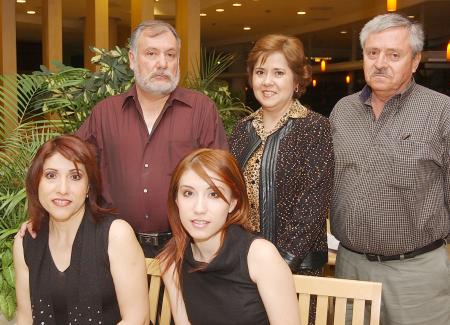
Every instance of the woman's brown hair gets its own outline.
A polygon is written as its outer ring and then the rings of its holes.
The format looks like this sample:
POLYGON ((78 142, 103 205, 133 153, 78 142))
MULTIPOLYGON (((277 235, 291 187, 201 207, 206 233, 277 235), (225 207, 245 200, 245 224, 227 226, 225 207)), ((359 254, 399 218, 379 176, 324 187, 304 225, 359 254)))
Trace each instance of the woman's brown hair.
POLYGON ((286 59, 291 70, 294 76, 294 83, 298 85, 294 93, 294 97, 299 97, 306 92, 305 91, 311 80, 312 74, 312 70, 305 55, 302 42, 296 37, 278 34, 269 34, 259 39, 250 52, 247 61, 247 70, 249 77, 249 82, 252 86, 252 77, 255 66, 259 59, 261 58, 261 63, 264 63, 268 56, 276 52, 282 53, 286 59))
POLYGON ((237 203, 235 207, 228 216, 222 230, 221 246, 223 242, 224 234, 230 225, 235 224, 240 225, 247 229, 248 225, 248 213, 249 205, 245 183, 235 158, 227 151, 215 149, 199 149, 186 156, 176 167, 171 179, 168 197, 168 218, 171 228, 173 236, 158 257, 163 266, 162 273, 165 273, 173 264, 175 267, 175 272, 178 277, 178 286, 182 283, 181 274, 181 268, 186 247, 189 241, 189 235, 182 225, 176 200, 178 193, 180 179, 185 172, 189 170, 193 171, 213 188, 219 195, 224 200, 229 203, 223 194, 216 186, 207 173, 207 170, 217 174, 221 182, 227 185, 231 190, 232 198, 236 199, 237 203))
POLYGON ((86 198, 87 203, 92 213, 94 220, 98 221, 99 217, 103 214, 112 212, 112 210, 101 207, 100 201, 101 185, 101 176, 97 164, 95 149, 90 145, 85 143, 77 137, 72 135, 61 135, 50 140, 43 144, 38 150, 29 167, 26 178, 26 189, 28 201, 28 215, 34 231, 38 232, 41 226, 43 221, 48 219, 48 212, 44 209, 39 200, 38 193, 38 188, 42 177, 44 161, 57 153, 58 153, 74 163, 78 170, 78 164, 83 164, 86 170, 88 179, 89 187, 88 198, 86 198))

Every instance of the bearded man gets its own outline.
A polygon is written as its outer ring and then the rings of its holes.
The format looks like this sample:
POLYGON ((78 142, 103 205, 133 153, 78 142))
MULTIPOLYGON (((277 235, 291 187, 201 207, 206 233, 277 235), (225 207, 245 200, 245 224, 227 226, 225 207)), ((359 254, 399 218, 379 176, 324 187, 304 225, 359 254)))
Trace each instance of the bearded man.
POLYGON ((91 114, 75 134, 81 138, 95 145, 98 151, 98 156, 103 178, 103 196, 106 201, 118 209, 119 216, 130 223, 134 229, 147 257, 153 257, 170 237, 167 215, 167 198, 170 178, 175 166, 185 155, 198 148, 213 148, 228 149, 225 132, 215 104, 205 95, 178 86, 180 76, 179 61, 181 42, 174 28, 170 24, 152 20, 142 22, 131 35, 131 48, 129 52, 130 66, 135 75, 135 84, 125 93, 107 98, 96 105, 91 114))

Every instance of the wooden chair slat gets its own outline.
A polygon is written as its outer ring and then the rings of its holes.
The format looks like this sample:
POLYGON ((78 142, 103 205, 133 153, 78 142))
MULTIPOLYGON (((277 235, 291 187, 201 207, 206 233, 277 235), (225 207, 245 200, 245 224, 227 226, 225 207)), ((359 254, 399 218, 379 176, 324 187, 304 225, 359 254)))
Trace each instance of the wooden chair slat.
POLYGON ((353 324, 356 325, 364 325, 364 316, 365 302, 364 300, 356 299, 355 299, 353 303, 353 324))
POLYGON ((328 304, 328 296, 323 296, 321 295, 317 297, 316 315, 315 324, 318 325, 325 325, 327 324, 328 304))
POLYGON ((309 318, 310 299, 310 295, 305 293, 300 293, 299 296, 299 305, 301 321, 302 324, 308 324, 309 318))
POLYGON ((159 299, 160 289, 162 284, 161 273, 160 268, 158 262, 154 259, 146 258, 147 270, 147 275, 150 276, 149 298, 150 310, 150 319, 153 324, 155 324, 159 317, 158 325, 170 325, 171 318, 171 314, 170 305, 168 294, 166 290, 164 290, 162 300, 159 299), (161 300, 162 302, 162 307, 159 316, 158 313, 158 305, 161 300))
POLYGON ((347 298, 338 297, 335 301, 334 312, 334 325, 345 325, 345 318, 346 312, 347 298))

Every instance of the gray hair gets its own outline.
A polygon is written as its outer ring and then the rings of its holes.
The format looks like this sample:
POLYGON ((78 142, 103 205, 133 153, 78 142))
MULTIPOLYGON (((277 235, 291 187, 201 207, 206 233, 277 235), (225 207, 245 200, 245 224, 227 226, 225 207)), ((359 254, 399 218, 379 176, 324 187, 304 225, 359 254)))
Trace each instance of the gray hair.
POLYGON ((156 20, 148 20, 140 23, 135 29, 132 33, 130 39, 130 48, 133 53, 136 54, 137 45, 137 41, 143 30, 151 30, 152 32, 151 37, 155 37, 164 33, 169 32, 175 37, 177 42, 178 50, 180 50, 181 46, 181 40, 176 31, 174 27, 168 23, 162 21, 156 20))
POLYGON ((424 40, 424 32, 422 27, 419 23, 410 21, 409 19, 398 14, 392 13, 388 14, 378 15, 364 25, 359 35, 361 46, 364 50, 364 45, 370 33, 378 33, 390 28, 397 28, 395 27, 405 28, 409 31, 410 35, 410 45, 414 56, 419 53, 423 50, 424 40))

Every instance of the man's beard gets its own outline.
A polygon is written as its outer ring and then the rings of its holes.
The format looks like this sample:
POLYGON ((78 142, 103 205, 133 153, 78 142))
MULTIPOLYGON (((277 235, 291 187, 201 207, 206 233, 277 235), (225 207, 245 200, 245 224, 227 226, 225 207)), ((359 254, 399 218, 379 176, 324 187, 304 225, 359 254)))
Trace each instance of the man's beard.
POLYGON ((143 90, 150 93, 167 95, 174 91, 178 84, 180 79, 179 72, 179 68, 174 76, 170 71, 164 70, 158 70, 155 72, 153 72, 146 76, 141 75, 138 65, 135 65, 134 69, 135 81, 138 86, 143 90), (156 82, 152 81, 153 77, 163 76, 169 80, 165 81, 156 82))

